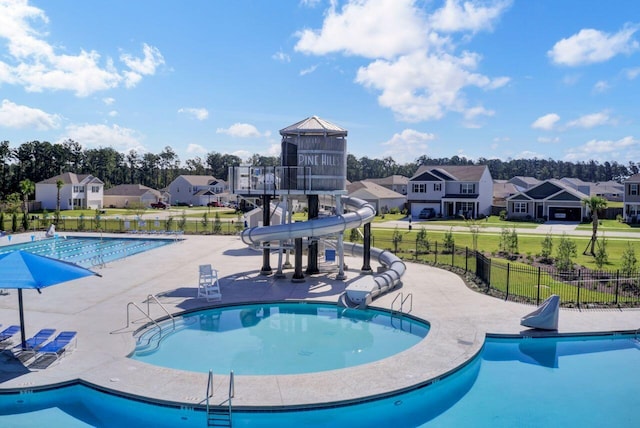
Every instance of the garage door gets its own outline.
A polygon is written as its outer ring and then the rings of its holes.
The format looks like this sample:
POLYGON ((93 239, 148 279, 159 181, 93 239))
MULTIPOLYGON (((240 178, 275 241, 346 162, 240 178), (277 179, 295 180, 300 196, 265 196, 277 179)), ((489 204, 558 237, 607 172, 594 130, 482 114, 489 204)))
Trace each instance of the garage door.
POLYGON ((549 207, 549 220, 558 221, 575 221, 579 222, 581 219, 581 208, 557 207, 549 207))

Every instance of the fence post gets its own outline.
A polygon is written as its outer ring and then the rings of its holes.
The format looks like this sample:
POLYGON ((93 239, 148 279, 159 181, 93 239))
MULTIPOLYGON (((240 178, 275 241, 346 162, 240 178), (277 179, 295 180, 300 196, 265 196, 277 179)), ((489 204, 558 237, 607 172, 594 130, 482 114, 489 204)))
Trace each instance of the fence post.
POLYGON ((469 250, 468 252, 468 248, 466 245, 465 250, 465 274, 468 270, 468 256, 469 250))
POLYGON ((438 254, 438 243, 436 240, 435 245, 435 251, 434 264, 437 264, 438 254))
POLYGON ((581 279, 580 270, 578 270, 578 278, 577 299, 577 305, 579 309, 580 307, 580 293, 581 279))
POLYGON ((540 303, 540 295, 541 277, 541 268, 542 267, 538 266, 537 286, 537 290, 536 305, 539 305, 540 303))
POLYGON ((619 272, 620 274, 619 268, 616 272, 616 279, 615 298, 615 303, 617 306, 618 302, 619 284, 619 272))
POLYGON ((418 257, 418 240, 416 236, 415 245, 415 258, 417 261, 418 257))
POLYGON ((506 288, 506 295, 505 300, 508 300, 509 295, 509 291, 510 273, 510 263, 507 263, 507 269, 506 288))
POLYGON ((454 267, 454 259, 456 248, 455 243, 452 247, 451 265, 451 267, 454 267))

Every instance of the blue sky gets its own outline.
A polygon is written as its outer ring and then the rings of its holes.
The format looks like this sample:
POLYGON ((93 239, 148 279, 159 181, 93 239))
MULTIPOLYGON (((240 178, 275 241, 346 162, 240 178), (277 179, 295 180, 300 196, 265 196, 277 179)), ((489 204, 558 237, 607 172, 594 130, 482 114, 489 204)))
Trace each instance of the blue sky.
POLYGON ((31 139, 55 143, 71 138, 87 148, 113 146, 117 151, 159 152, 169 145, 183 161, 213 152, 236 154, 244 159, 253 154, 279 155, 280 129, 314 114, 348 129, 348 153, 372 158, 393 157, 399 164, 414 161, 418 156, 483 158, 549 158, 572 161, 640 161, 640 1, 558 0, 351 0, 212 1, 126 0, 0 0, 0 140, 9 140, 13 147, 31 139))

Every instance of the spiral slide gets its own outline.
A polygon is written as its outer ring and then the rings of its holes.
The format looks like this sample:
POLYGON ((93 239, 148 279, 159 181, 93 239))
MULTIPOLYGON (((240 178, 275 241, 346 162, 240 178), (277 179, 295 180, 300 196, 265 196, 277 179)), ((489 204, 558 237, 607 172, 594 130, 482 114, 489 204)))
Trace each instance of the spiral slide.
MULTIPOLYGON (((280 241, 298 238, 311 237, 318 238, 337 234, 353 228, 359 227, 372 221, 375 215, 375 208, 365 201, 357 198, 342 197, 343 204, 355 210, 339 215, 309 220, 309 221, 248 228, 241 233, 241 238, 246 245, 257 245, 263 242, 280 241)), ((386 269, 374 275, 365 275, 350 284, 345 290, 347 301, 354 305, 366 306, 376 297, 390 290, 399 284, 406 267, 401 260, 389 251, 371 248, 371 254, 386 269)), ((365 250, 361 244, 345 243, 344 250, 355 256, 361 256, 365 250)))

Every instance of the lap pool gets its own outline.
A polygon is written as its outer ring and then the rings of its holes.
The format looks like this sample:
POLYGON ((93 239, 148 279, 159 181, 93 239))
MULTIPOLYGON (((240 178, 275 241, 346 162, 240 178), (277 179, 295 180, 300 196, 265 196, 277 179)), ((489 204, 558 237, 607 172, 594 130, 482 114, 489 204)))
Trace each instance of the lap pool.
MULTIPOLYGON (((637 409, 640 404, 640 385, 636 371, 640 363, 640 344, 633 335, 527 339, 488 339, 480 355, 455 373, 429 385, 398 395, 358 404, 300 411, 248 412, 234 408, 233 426, 270 427, 274 426, 295 427, 360 427, 381 426, 408 427, 507 427, 522 426, 541 427, 556 426, 569 427, 602 426, 637 427, 637 409)), ((111 427, 134 426, 174 427, 206 427, 206 415, 202 408, 159 406, 108 394, 78 384, 62 388, 0 395, 0 426, 86 427, 90 426, 111 427)))
POLYGON ((155 324, 138 338, 139 345, 131 357, 144 362, 169 368, 200 372, 228 373, 232 370, 239 375, 265 375, 296 374, 337 369, 363 364, 389 357, 416 344, 428 334, 429 326, 423 322, 405 317, 399 317, 383 311, 346 309, 333 304, 303 303, 258 304, 216 308, 183 315, 176 319, 176 329, 171 321, 165 321, 160 326, 163 331, 161 336, 155 324), (198 352, 184 352, 190 348, 198 352))
POLYGON ((17 244, 0 246, 0 254, 17 250, 24 250, 32 253, 70 262, 88 268, 107 263, 169 244, 175 242, 175 239, 150 238, 94 237, 60 236, 17 244))

